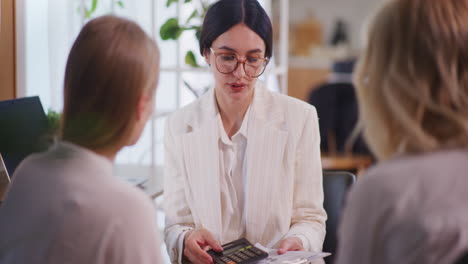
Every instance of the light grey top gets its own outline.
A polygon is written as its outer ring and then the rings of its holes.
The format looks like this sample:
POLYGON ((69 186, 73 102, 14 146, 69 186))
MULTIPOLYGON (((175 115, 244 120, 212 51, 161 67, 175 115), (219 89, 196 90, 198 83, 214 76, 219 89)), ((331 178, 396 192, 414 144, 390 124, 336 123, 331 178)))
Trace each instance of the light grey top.
POLYGON ((88 150, 69 143, 59 142, 46 152, 32 155, 22 162, 16 171, 6 199, 0 209, 0 264, 15 263, 80 263, 94 264, 109 263, 132 263, 147 264, 161 263, 159 237, 156 222, 155 211, 148 197, 134 187, 112 176, 112 162, 106 158, 88 150))
POLYGON ((436 264, 453 263, 463 253, 468 253, 468 151, 454 150, 419 155, 402 157, 381 163, 368 171, 357 183, 349 194, 339 233, 339 247, 337 263, 342 264, 388 264, 392 263, 405 264, 436 264))

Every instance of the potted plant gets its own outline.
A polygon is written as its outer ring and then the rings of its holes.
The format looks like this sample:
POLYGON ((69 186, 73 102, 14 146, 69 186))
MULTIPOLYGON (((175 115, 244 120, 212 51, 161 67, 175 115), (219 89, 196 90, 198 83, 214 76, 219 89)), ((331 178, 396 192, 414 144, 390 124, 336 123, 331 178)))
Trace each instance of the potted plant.
MULTIPOLYGON (((84 15, 84 18, 88 20, 92 18, 97 9, 98 3, 100 1, 96 0, 91 0, 91 4, 88 8, 88 5, 80 3, 79 7, 77 8, 77 12, 84 15), (84 10, 81 9, 84 8, 84 10)), ((124 8, 124 4, 122 0, 118 0, 116 1, 114 0, 114 3, 121 8, 124 8)))
MULTIPOLYGON (((199 8, 195 7, 191 14, 185 22, 182 24, 178 17, 174 17, 170 18, 161 26, 160 31, 160 36, 162 40, 178 40, 181 35, 184 31, 190 31, 194 30, 196 38, 199 40, 200 35, 201 31, 201 24, 204 18, 209 7, 209 3, 205 0, 199 0, 199 8)), ((185 55, 185 63, 192 67, 200 67, 192 50, 189 50, 185 55)), ((178 0, 167 0, 166 7, 170 6, 174 3, 178 3, 178 0)), ((184 0, 184 3, 188 3, 192 2, 192 0, 184 0)))

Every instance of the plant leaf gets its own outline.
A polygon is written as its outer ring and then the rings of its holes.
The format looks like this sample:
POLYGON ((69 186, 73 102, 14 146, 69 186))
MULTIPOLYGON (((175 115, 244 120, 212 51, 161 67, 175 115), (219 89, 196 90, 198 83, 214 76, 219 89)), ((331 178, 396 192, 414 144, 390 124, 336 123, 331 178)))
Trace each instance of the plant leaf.
POLYGON ((48 125, 49 129, 54 131, 54 132, 59 128, 60 122, 61 114, 49 108, 46 116, 47 118, 48 125))
POLYGON ((196 10, 194 10, 187 20, 186 23, 187 25, 194 17, 198 16, 198 11, 196 10))
MULTIPOLYGON (((202 6, 202 8, 204 12, 204 14, 206 13, 210 5, 208 3, 204 3, 206 2, 202 0, 200 2, 202 6)), ((204 18, 204 15, 203 16, 204 18)))
POLYGON ((184 3, 188 3, 192 1, 190 0, 185 0, 184 3))
POLYGON ((82 11, 80 10, 82 10, 81 6, 79 6, 76 8, 76 12, 81 16, 82 15, 82 11))
POLYGON ((166 40, 171 39, 175 40, 179 37, 183 30, 179 25, 178 20, 177 18, 170 18, 161 26, 160 31, 160 36, 162 40, 166 40))
POLYGON ((196 30, 195 35, 198 41, 200 41, 201 29, 201 27, 197 27, 196 30))
POLYGON ((124 6, 123 2, 119 0, 119 1, 116 2, 117 4, 120 8, 124 8, 124 6))
POLYGON ((183 28, 179 28, 177 32, 176 30, 175 36, 175 40, 177 40, 183 32, 185 30, 183 28))
POLYGON ((88 10, 86 7, 85 9, 85 18, 89 19, 90 18, 92 14, 91 10, 88 10))
POLYGON ((186 54, 185 58, 185 62, 186 64, 196 68, 200 67, 196 60, 196 58, 193 52, 192 51, 188 51, 186 54))
POLYGON ((169 7, 172 3, 176 3, 179 1, 177 0, 167 0, 166 5, 166 7, 169 7))
POLYGON ((99 0, 92 0, 92 4, 90 12, 90 14, 94 13, 97 7, 98 1, 99 0))

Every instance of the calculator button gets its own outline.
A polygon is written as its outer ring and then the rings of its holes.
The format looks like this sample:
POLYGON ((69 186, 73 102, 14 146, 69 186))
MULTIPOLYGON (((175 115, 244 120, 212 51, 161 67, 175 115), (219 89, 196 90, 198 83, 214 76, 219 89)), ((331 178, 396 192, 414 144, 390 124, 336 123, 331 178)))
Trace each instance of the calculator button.
POLYGON ((250 257, 254 257, 257 255, 248 250, 247 250, 243 252, 244 254, 250 257))
POLYGON ((223 258, 219 258, 225 263, 226 263, 230 261, 230 259, 226 257, 221 257, 223 258))
POLYGON ((234 261, 230 260, 230 261, 225 264, 236 264, 234 261))

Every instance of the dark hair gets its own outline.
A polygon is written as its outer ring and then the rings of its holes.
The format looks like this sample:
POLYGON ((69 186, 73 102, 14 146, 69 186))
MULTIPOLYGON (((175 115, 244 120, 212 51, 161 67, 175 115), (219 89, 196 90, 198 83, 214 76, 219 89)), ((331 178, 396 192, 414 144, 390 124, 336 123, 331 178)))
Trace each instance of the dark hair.
POLYGON ((212 5, 207 12, 202 27, 200 38, 200 53, 203 55, 211 46, 213 41, 225 32, 235 25, 243 23, 262 38, 265 44, 265 57, 270 58, 272 55, 272 24, 267 14, 258 2, 257 0, 220 0, 212 5))

